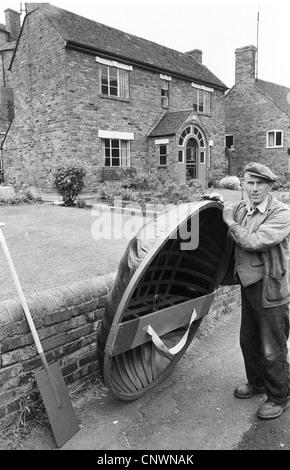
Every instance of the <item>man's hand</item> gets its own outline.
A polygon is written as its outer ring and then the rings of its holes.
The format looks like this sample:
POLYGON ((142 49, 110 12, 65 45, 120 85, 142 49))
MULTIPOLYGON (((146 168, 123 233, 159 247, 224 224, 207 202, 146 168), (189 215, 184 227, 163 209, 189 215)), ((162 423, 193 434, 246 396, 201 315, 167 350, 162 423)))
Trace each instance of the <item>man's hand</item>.
POLYGON ((214 200, 223 203, 224 200, 223 197, 220 193, 216 192, 213 193, 203 194, 201 198, 204 200, 214 200))
POLYGON ((233 216, 233 211, 234 205, 226 202, 225 204, 224 202, 223 213, 223 219, 225 223, 229 226, 235 223, 233 216))

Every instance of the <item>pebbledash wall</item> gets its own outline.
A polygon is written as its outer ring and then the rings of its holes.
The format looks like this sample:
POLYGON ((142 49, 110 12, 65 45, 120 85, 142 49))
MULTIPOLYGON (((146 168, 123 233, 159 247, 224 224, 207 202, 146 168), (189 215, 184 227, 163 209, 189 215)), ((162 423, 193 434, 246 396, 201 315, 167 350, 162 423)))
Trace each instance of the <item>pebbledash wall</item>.
MULTIPOLYGON (((97 349, 97 328, 104 314, 106 297, 114 282, 115 273, 110 274, 39 292, 27 296, 27 302, 46 356, 48 363, 58 362, 69 390, 81 386, 85 386, 87 382, 97 377, 99 371, 96 353, 97 349)), ((0 303, 0 345, 1 349, 0 364, 0 429, 14 423, 27 405, 31 407, 39 401, 39 394, 35 379, 35 373, 40 370, 42 366, 20 302, 13 300, 7 300, 0 303)), ((238 286, 226 286, 219 289, 216 294, 209 313, 205 318, 204 322, 218 319, 224 315, 238 310, 240 303, 240 290, 238 286)))

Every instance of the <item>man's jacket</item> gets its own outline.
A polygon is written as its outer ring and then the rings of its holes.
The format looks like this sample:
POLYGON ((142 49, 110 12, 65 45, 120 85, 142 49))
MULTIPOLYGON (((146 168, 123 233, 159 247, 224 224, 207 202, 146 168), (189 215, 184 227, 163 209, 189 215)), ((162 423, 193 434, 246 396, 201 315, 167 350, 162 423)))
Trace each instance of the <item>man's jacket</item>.
POLYGON ((224 263, 229 265, 229 269, 224 279, 221 284, 226 285, 235 283, 233 272, 233 265, 234 243, 237 243, 242 249, 253 253, 253 262, 259 257, 264 266, 263 291, 262 306, 266 308, 277 306, 287 303, 290 299, 288 262, 289 258, 290 218, 290 210, 286 205, 269 195, 268 203, 264 213, 257 212, 255 215, 255 224, 250 234, 246 229, 239 225, 247 211, 246 202, 242 201, 234 206, 233 216, 235 223, 231 225, 228 231, 228 238, 225 249, 225 257, 229 259, 224 263))

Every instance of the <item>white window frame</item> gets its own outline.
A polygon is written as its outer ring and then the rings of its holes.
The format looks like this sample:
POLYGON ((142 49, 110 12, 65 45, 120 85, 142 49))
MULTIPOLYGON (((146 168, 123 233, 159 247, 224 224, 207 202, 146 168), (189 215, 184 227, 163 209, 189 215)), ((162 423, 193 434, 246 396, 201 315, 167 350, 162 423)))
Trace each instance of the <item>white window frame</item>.
POLYGON ((165 143, 158 145, 158 166, 160 167, 164 167, 168 166, 168 145, 165 143), (161 147, 165 147, 166 152, 161 154, 161 147), (161 157, 165 157, 166 161, 165 163, 161 163, 161 157))
POLYGON ((97 57, 95 61, 101 65, 100 70, 100 91, 101 95, 107 97, 127 100, 130 99, 130 79, 129 72, 133 70, 133 67, 129 65, 97 57), (116 76, 117 86, 115 87, 117 94, 110 93, 112 86, 110 86, 110 76, 113 72, 116 76), (103 85, 102 81, 103 73, 103 68, 106 68, 106 77, 108 77, 108 82, 106 86, 108 87, 108 93, 103 93, 103 85))
POLYGON ((102 154, 102 160, 104 168, 131 168, 131 147, 130 143, 134 138, 134 134, 130 133, 114 131, 98 130, 98 137, 101 138, 102 154), (113 159, 119 159, 119 165, 113 165, 113 159), (110 165, 106 165, 107 161, 109 161, 110 165), (117 152, 118 149, 118 156, 114 156, 117 152), (118 142, 118 146, 116 146, 116 142, 118 142))
POLYGON ((191 83, 196 95, 196 102, 197 103, 193 102, 193 109, 197 112, 203 114, 210 114, 211 112, 211 95, 214 91, 214 89, 212 88, 201 85, 195 83, 191 83))
POLYGON ((283 132, 284 131, 275 129, 276 130, 271 130, 267 131, 266 144, 266 148, 271 148, 269 149, 276 148, 283 148, 283 132), (280 133, 281 135, 281 144, 279 145, 277 145, 277 133, 280 133), (274 135, 273 136, 273 145, 270 145, 270 134, 274 135))
POLYGON ((162 108, 168 108, 169 106, 169 82, 168 80, 163 78, 161 84, 161 102, 162 108))
POLYGON ((226 134, 225 137, 225 148, 232 149, 234 149, 234 135, 232 134, 226 134), (227 144, 227 138, 228 138, 231 137, 232 139, 232 143, 231 147, 228 147, 227 144))

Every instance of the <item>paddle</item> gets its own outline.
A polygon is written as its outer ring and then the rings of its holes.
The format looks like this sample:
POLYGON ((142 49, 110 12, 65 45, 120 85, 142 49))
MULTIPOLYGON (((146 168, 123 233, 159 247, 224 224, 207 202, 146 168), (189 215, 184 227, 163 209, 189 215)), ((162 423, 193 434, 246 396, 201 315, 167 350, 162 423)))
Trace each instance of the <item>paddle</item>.
POLYGON ((11 272, 12 277, 18 294, 28 323, 39 355, 41 359, 44 369, 37 373, 35 376, 45 407, 52 429, 58 447, 60 447, 72 437, 79 429, 79 425, 75 416, 71 401, 69 395, 68 390, 64 381, 60 367, 58 363, 48 365, 43 349, 41 344, 30 312, 19 281, 18 277, 3 234, 1 228, 6 225, 0 222, 0 241, 11 272))

